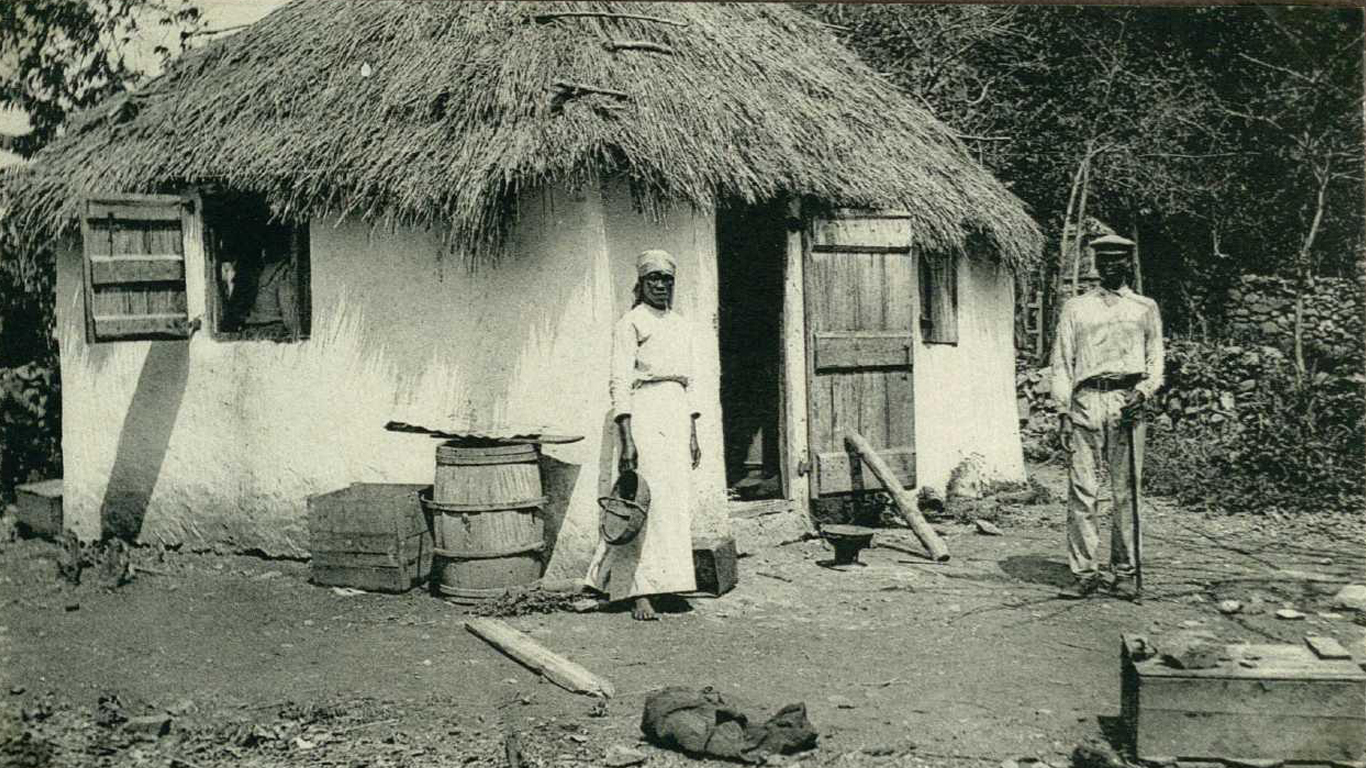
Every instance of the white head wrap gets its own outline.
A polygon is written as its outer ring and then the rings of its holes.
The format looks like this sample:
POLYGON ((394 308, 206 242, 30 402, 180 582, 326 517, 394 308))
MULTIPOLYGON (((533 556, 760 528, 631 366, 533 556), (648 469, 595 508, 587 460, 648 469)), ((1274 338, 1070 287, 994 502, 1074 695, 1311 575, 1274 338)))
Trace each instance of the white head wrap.
POLYGON ((666 251, 659 249, 652 249, 641 252, 637 258, 638 277, 643 277, 653 272, 662 272, 675 276, 677 265, 675 258, 666 251))

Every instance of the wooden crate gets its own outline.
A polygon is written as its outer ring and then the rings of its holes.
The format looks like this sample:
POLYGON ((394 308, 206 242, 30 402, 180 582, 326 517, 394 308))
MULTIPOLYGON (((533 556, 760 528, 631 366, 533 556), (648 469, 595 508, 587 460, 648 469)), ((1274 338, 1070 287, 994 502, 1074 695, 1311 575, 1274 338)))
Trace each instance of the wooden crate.
POLYGON ((374 591, 402 592, 427 580, 431 567, 432 540, 417 494, 427 486, 420 485, 356 483, 350 487, 308 498, 312 580, 317 584, 351 587, 374 591))
POLYGON ((718 597, 725 594, 735 587, 738 581, 737 566, 737 553, 734 538, 722 537, 697 539, 693 541, 693 556, 697 591, 706 594, 718 597))
POLYGON ((63 482, 61 478, 16 486, 16 523, 21 533, 55 540, 61 536, 63 528, 63 509, 62 504, 63 482))
POLYGON ((1176 669, 1155 658, 1139 660, 1133 636, 1124 636, 1121 645, 1122 686, 1121 715, 1139 759, 1160 762, 1170 759, 1256 761, 1361 762, 1366 756, 1366 674, 1349 658, 1322 658, 1303 645, 1229 645, 1217 667, 1193 670, 1176 669), (1239 660, 1249 659, 1255 666, 1244 666, 1239 660))

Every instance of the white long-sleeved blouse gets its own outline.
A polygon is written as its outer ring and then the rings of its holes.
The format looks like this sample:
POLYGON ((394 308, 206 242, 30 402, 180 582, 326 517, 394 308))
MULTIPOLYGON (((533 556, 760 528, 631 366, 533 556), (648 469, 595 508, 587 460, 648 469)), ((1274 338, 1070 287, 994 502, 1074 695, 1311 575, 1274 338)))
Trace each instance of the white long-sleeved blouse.
POLYGON ((615 417, 632 414, 632 394, 641 385, 648 382, 675 381, 682 384, 687 394, 690 413, 694 416, 699 415, 692 378, 693 374, 691 333, 688 321, 674 310, 660 310, 642 302, 624 314, 614 326, 612 359, 609 385, 611 402, 615 417))

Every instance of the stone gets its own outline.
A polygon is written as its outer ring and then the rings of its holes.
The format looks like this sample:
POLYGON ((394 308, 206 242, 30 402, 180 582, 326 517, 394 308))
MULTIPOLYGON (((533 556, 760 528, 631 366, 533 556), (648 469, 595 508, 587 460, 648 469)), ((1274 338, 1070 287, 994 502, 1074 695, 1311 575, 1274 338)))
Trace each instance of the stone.
POLYGON ((980 519, 975 519, 974 523, 979 534, 991 536, 1001 536, 1005 534, 999 527, 988 521, 980 519))
POLYGON ((840 695, 831 695, 827 697, 827 701, 831 704, 840 709, 852 709, 856 707, 853 701, 847 697, 840 695))
POLYGON ((951 473, 946 488, 946 496, 950 499, 978 499, 982 497, 986 484, 982 459, 975 454, 967 457, 956 466, 951 473))
POLYGON ((644 763, 649 758, 645 753, 619 745, 614 745, 607 750, 604 760, 605 765, 611 768, 623 768, 644 763))
POLYGON ((149 715, 129 717, 122 727, 129 732, 158 737, 166 735, 170 732, 172 717, 166 714, 149 715))
POLYGON ((1287 620, 1302 620, 1306 618, 1305 614, 1290 608, 1283 608, 1276 611, 1275 615, 1278 619, 1287 620))
POLYGON ((1332 607, 1362 612, 1366 610, 1366 585, 1353 584, 1346 586, 1339 590, 1333 598, 1332 607))
POLYGON ((1212 668, 1218 665, 1220 655, 1224 650, 1222 645, 1214 635, 1208 632, 1195 630, 1187 630, 1173 633, 1163 638, 1158 645, 1163 662, 1172 667, 1191 670, 1212 668))
POLYGON ((1239 601, 1233 600, 1223 600, 1217 606, 1220 613, 1227 615, 1232 615, 1240 612, 1243 606, 1239 601))

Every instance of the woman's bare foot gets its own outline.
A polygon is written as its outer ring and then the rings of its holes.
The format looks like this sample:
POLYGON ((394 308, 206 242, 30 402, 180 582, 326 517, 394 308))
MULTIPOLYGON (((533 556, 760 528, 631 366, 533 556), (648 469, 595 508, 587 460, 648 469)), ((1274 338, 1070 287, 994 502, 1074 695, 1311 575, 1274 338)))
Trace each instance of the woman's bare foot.
POLYGON ((632 614, 633 618, 640 621, 653 621, 659 618, 649 597, 647 596, 641 596, 636 598, 632 614))

